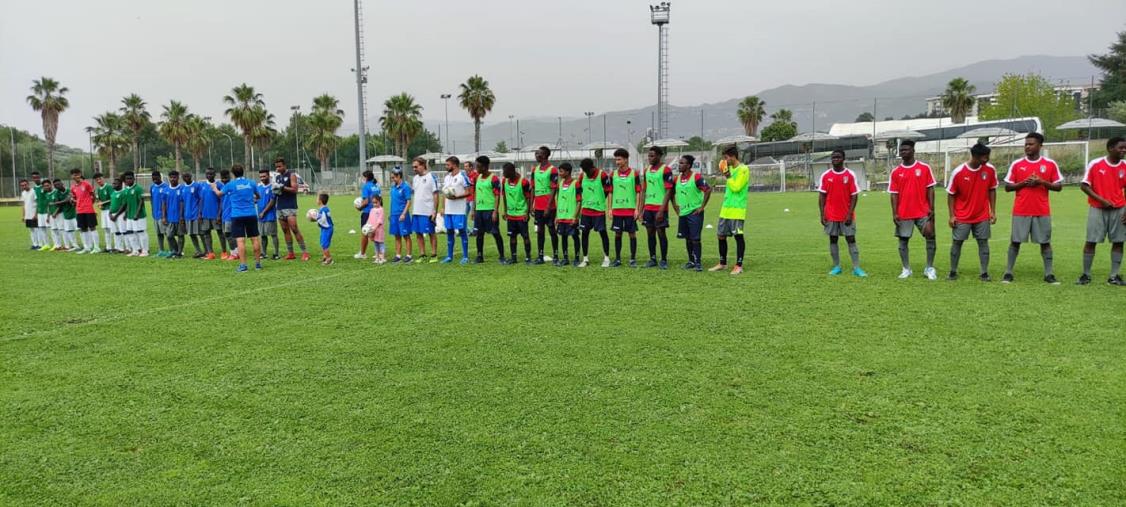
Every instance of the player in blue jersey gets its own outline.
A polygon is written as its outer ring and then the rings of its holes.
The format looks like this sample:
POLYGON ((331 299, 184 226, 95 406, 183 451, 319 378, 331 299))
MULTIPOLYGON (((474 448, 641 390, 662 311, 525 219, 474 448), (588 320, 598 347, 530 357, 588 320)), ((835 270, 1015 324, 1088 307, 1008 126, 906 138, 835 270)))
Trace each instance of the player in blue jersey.
POLYGON ((258 214, 259 230, 262 240, 262 255, 264 259, 267 250, 272 243, 273 246, 272 260, 280 259, 279 250, 280 246, 277 231, 277 223, 276 196, 273 192, 273 186, 272 175, 268 169, 259 169, 259 181, 257 188, 261 198, 258 202, 258 214))

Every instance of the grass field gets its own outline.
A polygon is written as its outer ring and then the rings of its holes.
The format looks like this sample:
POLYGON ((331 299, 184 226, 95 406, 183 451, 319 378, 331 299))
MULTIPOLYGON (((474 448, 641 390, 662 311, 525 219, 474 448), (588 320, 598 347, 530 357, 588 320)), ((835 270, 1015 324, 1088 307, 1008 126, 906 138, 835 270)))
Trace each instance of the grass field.
MULTIPOLYGON (((268 262, 264 272, 235 275, 233 264, 30 252, 15 208, 0 209, 0 275, 5 280, 0 323, 0 504, 728 504, 767 503, 856 504, 1125 504, 1126 495, 1126 348, 1123 313, 1126 292, 1104 284, 1109 254, 1101 245, 1091 287, 1077 287, 1086 208, 1078 188, 1054 195, 1056 264, 1062 287, 1042 284, 1038 251, 1025 248, 1012 286, 976 281, 976 245, 966 244, 961 281, 895 280, 899 270, 886 195, 874 192, 861 198, 858 239, 869 279, 832 278, 814 194, 751 195, 747 275, 515 266, 377 266, 352 260, 358 240, 345 232, 356 219, 347 197, 334 197, 337 265, 268 262)), ((1011 199, 1003 194, 993 244, 995 280, 1003 269, 1011 199)), ((949 230, 939 229, 939 273, 948 267, 949 230)), ((713 263, 717 246, 705 230, 704 259, 713 263)), ((670 247, 676 266, 686 259, 681 242, 670 247)), ((924 258, 918 239, 912 251, 917 274, 924 258)))

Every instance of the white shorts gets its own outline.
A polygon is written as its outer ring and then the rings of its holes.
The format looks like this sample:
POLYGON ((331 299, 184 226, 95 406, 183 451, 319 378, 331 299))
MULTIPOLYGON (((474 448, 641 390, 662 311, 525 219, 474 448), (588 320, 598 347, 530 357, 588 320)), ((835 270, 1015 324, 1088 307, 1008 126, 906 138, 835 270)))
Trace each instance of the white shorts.
POLYGON ((50 222, 48 214, 44 213, 38 213, 37 216, 37 223, 39 228, 45 228, 49 226, 50 222))
POLYGON ((65 232, 73 232, 77 230, 77 219, 63 219, 65 232))
POLYGON ((146 219, 141 219, 137 220, 128 220, 127 223, 128 230, 132 232, 142 232, 146 231, 146 219))
POLYGON ((112 230, 116 233, 125 233, 130 232, 127 226, 128 221, 124 218, 124 214, 113 221, 113 225, 112 230))
POLYGON ((113 225, 110 219, 110 214, 108 210, 101 210, 101 224, 104 229, 113 230, 113 225))
POLYGON ((48 223, 50 229, 57 231, 64 231, 64 219, 59 215, 57 216, 49 216, 48 223))

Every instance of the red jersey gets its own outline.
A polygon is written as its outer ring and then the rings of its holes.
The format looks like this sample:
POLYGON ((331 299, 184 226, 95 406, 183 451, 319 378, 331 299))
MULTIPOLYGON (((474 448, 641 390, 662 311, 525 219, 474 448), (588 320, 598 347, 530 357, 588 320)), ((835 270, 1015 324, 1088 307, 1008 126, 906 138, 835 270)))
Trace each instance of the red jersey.
MULTIPOLYGON (((1121 160, 1116 164, 1112 164, 1107 161, 1105 156, 1089 163, 1083 178, 1082 183, 1089 185, 1094 193, 1111 202, 1114 208, 1121 208, 1126 206, 1126 196, 1123 191, 1126 187, 1126 161, 1121 160)), ((1102 203, 1088 196, 1088 204, 1094 208, 1102 208, 1102 203)))
POLYGON ((937 185, 930 166, 917 160, 910 166, 900 165, 891 172, 888 190, 889 193, 898 194, 898 206, 896 212, 897 217, 901 220, 912 220, 927 217, 932 211, 927 197, 928 189, 937 185))
MULTIPOLYGON (((606 171, 596 169, 601 180, 602 184, 607 200, 607 207, 609 207, 613 188, 610 176, 606 171)), ((586 177, 585 172, 580 172, 579 178, 575 180, 577 185, 576 192, 581 204, 581 200, 583 189, 582 183, 586 177)), ((591 216, 596 217, 605 215, 604 211, 594 210, 582 207, 580 213, 581 216, 591 216)))
POLYGON ((992 212, 989 201, 989 192, 998 186, 995 168, 989 164, 984 164, 976 170, 971 168, 967 164, 963 164, 952 173, 948 187, 947 192, 954 197, 954 218, 957 222, 972 224, 990 220, 992 212))
POLYGON ((829 170, 824 172, 820 179, 819 192, 825 195, 824 215, 827 221, 842 222, 855 217, 850 214, 852 196, 859 193, 855 174, 849 169, 845 168, 840 172, 829 170))
POLYGON ((88 181, 84 180, 79 183, 72 185, 70 189, 75 203, 77 213, 82 214, 87 214, 94 213, 93 202, 94 191, 92 186, 88 181))
POLYGON ((542 168, 539 166, 534 167, 531 174, 534 189, 533 206, 533 211, 545 211, 554 207, 552 196, 552 192, 558 189, 558 169, 549 163, 547 166, 542 168), (543 173, 549 173, 549 184, 547 188, 541 188, 533 183, 537 180, 536 176, 543 173))
MULTIPOLYGON (((646 169, 644 173, 643 180, 646 190, 645 195, 643 195, 643 200, 648 195, 648 176, 653 173, 660 171, 665 192, 670 192, 674 187, 675 177, 672 169, 667 165, 662 166, 652 166, 646 169)), ((652 204, 646 203, 642 209, 646 211, 661 211, 661 204, 652 204)))
MULTIPOLYGON (((1005 183, 1017 184, 1036 174, 1040 179, 1054 183, 1061 182, 1063 178, 1056 163, 1046 157, 1041 157, 1037 160, 1033 161, 1023 158, 1013 162, 1005 179, 1005 183)), ((1013 207, 1013 216, 1046 216, 1051 215, 1049 197, 1049 190, 1043 186, 1037 185, 1023 188, 1016 191, 1013 207)))

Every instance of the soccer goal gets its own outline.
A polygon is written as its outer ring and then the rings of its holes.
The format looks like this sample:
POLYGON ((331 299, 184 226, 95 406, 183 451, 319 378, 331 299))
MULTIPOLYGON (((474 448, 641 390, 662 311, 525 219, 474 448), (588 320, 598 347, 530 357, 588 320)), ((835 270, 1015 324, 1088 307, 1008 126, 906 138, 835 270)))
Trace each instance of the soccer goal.
MULTIPOLYGON (((1042 156, 1052 159, 1058 164, 1065 183, 1070 184, 1078 183, 1082 179, 1086 166, 1090 159, 1089 143, 1085 141, 1044 142, 1042 156)), ((1011 164, 1024 156, 1023 139, 1016 142, 991 146, 990 164, 996 168, 998 175, 998 179, 1003 179, 1007 173, 1011 164)), ((942 178, 944 182, 948 184, 950 174, 959 166, 970 159, 969 148, 958 148, 943 152, 943 171, 942 178)))

